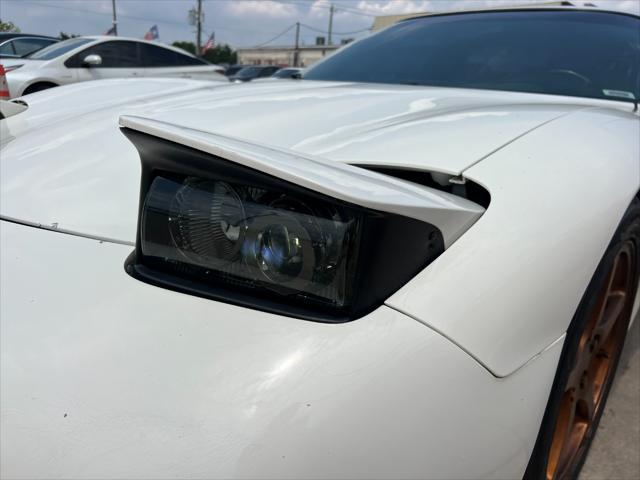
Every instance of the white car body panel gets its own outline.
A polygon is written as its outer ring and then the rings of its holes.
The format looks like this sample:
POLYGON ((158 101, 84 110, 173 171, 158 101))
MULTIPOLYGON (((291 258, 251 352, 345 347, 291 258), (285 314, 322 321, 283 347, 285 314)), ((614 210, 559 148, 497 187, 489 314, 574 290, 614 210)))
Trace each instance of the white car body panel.
POLYGON ((27 97, 28 109, 1 122, 0 215, 28 225, 0 221, 0 304, 1 477, 183 477, 372 478, 376 477, 521 478, 531 454, 561 352, 567 325, 621 216, 640 186, 640 119, 628 103, 508 92, 319 82, 259 82, 236 86, 175 79, 102 81, 63 87, 27 97), (289 318, 178 293, 137 281, 125 273, 124 264, 135 238, 140 169, 137 151, 118 129, 119 116, 144 116, 175 125, 168 138, 184 140, 186 128, 200 130, 198 146, 220 153, 220 138, 251 145, 293 158, 318 158, 328 162, 424 170, 473 180, 489 190, 492 201, 484 215, 434 262, 371 314, 352 322, 330 325, 289 318))
POLYGON ((147 285, 126 275, 122 264, 132 248, 0 221, 1 262, 0 347, 2 425, 0 436, 2 478, 268 478, 423 478, 427 471, 432 478, 521 478, 533 446, 562 346, 561 339, 511 377, 499 380, 451 342, 413 319, 384 306, 358 321, 341 324, 325 324, 298 320, 198 298, 147 285))
POLYGON ((246 142, 240 140, 169 124, 151 119, 123 115, 119 122, 121 126, 205 152, 337 199, 372 209, 406 216, 436 225, 442 233, 446 248, 455 241, 484 213, 484 208, 472 202, 454 195, 359 168, 315 157, 246 142))
POLYGON ((71 80, 65 83, 87 82, 87 81, 111 79, 145 76, 145 68, 101 68, 97 65, 96 67, 86 68, 68 68, 71 80))
POLYGON ((151 81, 147 90, 139 88, 147 82, 119 80, 123 93, 119 99, 103 97, 82 103, 100 84, 59 88, 67 96, 51 98, 46 92, 35 95, 28 110, 3 121, 11 139, 3 143, 0 167, 0 216, 126 243, 135 241, 140 168, 137 151, 118 129, 118 116, 143 113, 157 121, 209 132, 286 152, 323 158, 327 161, 384 166, 398 166, 464 176, 484 186, 493 197, 486 215, 430 266, 386 302, 447 336, 498 377, 514 372, 564 333, 598 262, 631 198, 640 190, 638 116, 627 103, 528 94, 420 87, 398 87, 303 81, 293 86, 283 82, 205 87, 199 82, 172 80, 176 93, 169 98, 154 95, 160 84, 151 81), (551 242, 539 241, 539 230, 551 227, 554 232, 571 232, 574 236, 555 251, 551 242), (563 270, 567 278, 549 293, 549 274, 563 270), (575 212, 589 207, 590 219, 581 219, 585 229, 575 229, 575 212), (291 123, 291 118, 304 111, 315 121, 291 123), (501 281, 513 291, 507 298, 493 287, 501 281), (531 257, 526 277, 521 274, 523 254, 531 257), (460 301, 460 291, 472 292, 474 300, 460 301), (503 199, 520 198, 524 211, 503 199), (537 186, 550 189, 547 202, 538 192, 537 186), (585 182, 570 182, 577 171, 585 182), (388 142, 396 146, 395 154, 386 150, 388 142), (368 151, 366 158, 350 153, 368 151), (497 282, 485 282, 489 273, 497 282))
POLYGON ((5 68, 20 65, 24 65, 32 62, 36 62, 36 61, 28 59, 29 58, 0 58, 0 64, 2 64, 5 68))
POLYGON ((22 104, 3 100, 0 100, 0 113, 4 119, 17 114, 21 113, 27 109, 28 107, 22 104))
POLYGON ((101 36, 85 37, 93 40, 50 60, 24 59, 1 59, 0 63, 8 67, 18 65, 22 67, 8 72, 6 76, 11 98, 20 97, 29 86, 41 82, 49 82, 59 86, 73 83, 116 78, 139 77, 174 77, 191 78, 221 83, 228 83, 227 78, 220 73, 221 67, 212 64, 204 65, 147 68, 143 67, 127 68, 102 68, 98 66, 89 68, 69 68, 64 65, 67 59, 82 51, 104 42, 121 41, 132 41, 140 43, 149 43, 159 47, 175 51, 186 56, 190 54, 177 48, 137 39, 123 37, 101 36))
POLYGON ((388 304, 422 321, 462 346, 498 376, 505 376, 516 370, 525 361, 564 334, 595 270, 628 206, 640 190, 640 119, 637 114, 595 108, 569 115, 534 131, 464 172, 464 176, 486 186, 492 195, 492 202, 483 217, 444 254, 388 300, 388 304), (465 302, 460 301, 460 292, 466 292, 465 302), (455 295, 442 295, 443 291, 454 291, 455 295), (430 288, 437 277, 438 289, 430 288))
MULTIPOLYGON (((514 93, 417 87, 399 87, 303 81, 294 85, 289 82, 250 83, 241 85, 215 84, 174 79, 143 79, 79 84, 30 95, 28 111, 3 121, 2 161, 0 165, 0 213, 4 216, 123 241, 134 242, 137 211, 130 206, 138 203, 140 168, 137 151, 117 128, 120 115, 141 115, 193 129, 206 129, 217 134, 344 163, 412 168, 456 175, 509 142, 546 122, 594 103, 577 101, 572 105, 567 98, 514 93), (119 95, 114 97, 107 86, 118 87, 119 95), (309 118, 314 120, 290 122, 292 117, 309 118), (95 218, 95 211, 106 212, 102 218, 95 218), (116 182, 119 196, 112 194, 116 182), (336 108, 326 108, 330 101, 336 108), (77 198, 86 199, 81 206, 77 198)), ((595 104, 612 104, 628 110, 629 104, 596 100, 595 104)))

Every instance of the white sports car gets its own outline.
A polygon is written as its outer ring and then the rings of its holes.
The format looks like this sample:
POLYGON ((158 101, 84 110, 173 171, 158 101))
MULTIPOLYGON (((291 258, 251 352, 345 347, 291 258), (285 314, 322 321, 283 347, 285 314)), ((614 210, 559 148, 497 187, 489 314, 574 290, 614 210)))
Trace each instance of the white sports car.
POLYGON ((310 69, 303 80, 231 86, 177 79, 110 80, 40 92, 2 106, 1 195, 1 474, 3 478, 572 478, 577 474, 595 433, 630 321, 637 313, 640 231, 639 17, 614 12, 564 8, 492 11, 437 15, 407 20, 353 44, 310 69))
POLYGON ((217 65, 210 64, 178 48, 133 38, 106 36, 95 36, 91 37, 77 37, 53 44, 35 52, 25 58, 9 59, 1 59, 0 63, 5 67, 10 97, 18 97, 61 85, 102 79, 148 77, 178 77, 227 82, 223 68, 217 65))

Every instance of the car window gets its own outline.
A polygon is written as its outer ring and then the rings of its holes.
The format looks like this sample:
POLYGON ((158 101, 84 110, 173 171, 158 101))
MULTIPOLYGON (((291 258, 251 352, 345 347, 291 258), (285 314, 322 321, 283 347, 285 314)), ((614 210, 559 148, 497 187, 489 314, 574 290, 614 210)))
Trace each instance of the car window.
POLYGON ((273 74, 273 77, 278 78, 289 78, 294 74, 296 73, 296 69, 295 69, 284 68, 279 70, 273 74))
POLYGON ((55 40, 44 39, 36 38, 18 38, 13 41, 14 48, 17 55, 23 56, 56 42, 55 40))
POLYGON ((16 54, 13 46, 13 42, 9 41, 0 46, 0 54, 9 55, 14 55, 16 54))
POLYGON ((72 38, 67 40, 55 43, 33 53, 28 56, 28 58, 38 60, 49 60, 55 58, 83 45, 94 41, 94 39, 88 38, 72 38))
POLYGON ((341 50, 309 70, 304 76, 305 80, 319 80, 400 84, 499 90, 575 96, 632 101, 640 95, 640 19, 629 15, 592 11, 544 10, 470 13, 439 15, 403 21, 341 50), (385 58, 384 68, 380 68, 380 58, 385 58))
POLYGON ((85 55, 96 54, 102 58, 101 68, 132 68, 141 67, 138 52, 138 45, 136 42, 122 41, 111 41, 96 45, 85 50, 85 55))
POLYGON ((94 45, 83 50, 71 57, 65 62, 65 66, 72 68, 77 68, 82 67, 83 60, 89 55, 99 55, 103 61, 98 68, 140 68, 142 65, 138 51, 138 43, 130 41, 109 41, 94 45))
POLYGON ((178 53, 172 50, 158 46, 144 43, 141 44, 142 52, 142 57, 144 61, 144 65, 151 68, 158 67, 174 67, 179 65, 178 60, 178 53))

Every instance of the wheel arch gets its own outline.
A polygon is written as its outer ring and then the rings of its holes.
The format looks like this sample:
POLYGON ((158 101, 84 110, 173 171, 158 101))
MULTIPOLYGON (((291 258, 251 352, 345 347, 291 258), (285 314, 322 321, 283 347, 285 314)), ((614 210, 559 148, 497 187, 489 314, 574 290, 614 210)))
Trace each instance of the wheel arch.
MULTIPOLYGON (((25 85, 20 95, 20 96, 29 94, 30 93, 36 93, 28 91, 39 85, 49 85, 45 88, 53 88, 61 85, 55 81, 48 79, 37 79, 32 81, 25 85)), ((35 91, 40 91, 39 89, 35 91)))

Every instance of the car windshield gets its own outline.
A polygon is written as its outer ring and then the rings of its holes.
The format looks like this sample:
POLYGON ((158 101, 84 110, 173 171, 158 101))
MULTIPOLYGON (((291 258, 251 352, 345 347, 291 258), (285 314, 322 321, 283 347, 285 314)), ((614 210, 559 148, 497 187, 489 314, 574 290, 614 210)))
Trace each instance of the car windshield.
POLYGON ((632 101, 640 96, 640 18, 628 15, 593 11, 537 10, 454 14, 426 17, 404 21, 351 45, 308 70, 304 80, 348 81, 501 90, 632 101))
POLYGON ((80 46, 95 40, 87 38, 73 38, 56 43, 36 51, 28 55, 26 58, 37 60, 50 60, 66 53, 80 46))

